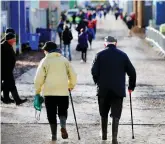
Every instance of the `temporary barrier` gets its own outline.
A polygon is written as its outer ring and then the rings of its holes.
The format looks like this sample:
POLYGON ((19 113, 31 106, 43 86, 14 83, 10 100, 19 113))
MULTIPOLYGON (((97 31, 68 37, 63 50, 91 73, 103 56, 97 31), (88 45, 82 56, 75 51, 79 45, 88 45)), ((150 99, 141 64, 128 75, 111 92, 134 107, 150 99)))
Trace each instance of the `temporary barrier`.
POLYGON ((165 35, 162 34, 162 33, 155 29, 151 27, 147 27, 146 30, 146 38, 147 40, 153 42, 159 49, 160 47, 160 49, 165 55, 165 35))

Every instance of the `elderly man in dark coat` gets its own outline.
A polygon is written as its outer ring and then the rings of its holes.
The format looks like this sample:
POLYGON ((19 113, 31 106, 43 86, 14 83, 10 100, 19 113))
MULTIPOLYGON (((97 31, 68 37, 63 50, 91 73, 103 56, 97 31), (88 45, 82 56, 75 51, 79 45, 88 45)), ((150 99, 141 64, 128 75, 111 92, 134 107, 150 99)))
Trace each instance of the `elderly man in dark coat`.
POLYGON ((98 96, 99 111, 101 116, 102 136, 102 140, 107 140, 107 131, 108 115, 110 108, 111 110, 112 124, 112 144, 118 144, 117 138, 118 130, 119 120, 121 116, 122 109, 123 99, 126 95, 125 88, 125 75, 127 74, 129 77, 129 85, 128 89, 131 93, 134 89, 136 84, 136 73, 135 69, 126 54, 120 50, 116 48, 117 40, 114 38, 110 36, 106 37, 105 38, 105 45, 106 49, 98 53, 94 61, 92 69, 93 80, 98 87, 98 92, 97 96, 98 96))
MULTIPOLYGON (((6 34, 11 33, 15 34, 15 33, 14 29, 10 28, 7 28, 5 32, 5 36, 1 39, 1 43, 3 43, 5 40, 6 34)), ((1 91, 5 90, 4 89, 4 84, 1 79, 1 91)), ((14 102, 12 99, 11 102, 14 102)), ((2 97, 2 99, 3 99, 3 98, 2 97)))
POLYGON ((27 101, 27 99, 22 100, 19 96, 17 90, 16 86, 15 85, 15 80, 13 74, 13 70, 15 66, 16 60, 15 53, 12 46, 13 46, 16 41, 15 36, 13 33, 8 33, 7 35, 6 33, 5 39, 1 44, 1 79, 3 82, 3 96, 2 101, 7 104, 11 103, 15 101, 16 105, 19 105, 27 101), (9 93, 10 91, 14 99, 14 101, 9 97, 9 93))

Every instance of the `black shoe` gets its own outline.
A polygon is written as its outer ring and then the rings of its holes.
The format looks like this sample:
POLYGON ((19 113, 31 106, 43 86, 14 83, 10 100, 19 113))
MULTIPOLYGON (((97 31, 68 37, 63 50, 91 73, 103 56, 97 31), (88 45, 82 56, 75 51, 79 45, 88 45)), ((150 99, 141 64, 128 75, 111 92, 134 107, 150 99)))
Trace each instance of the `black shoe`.
POLYGON ((5 98, 1 97, 1 101, 6 104, 10 104, 15 102, 15 101, 9 98, 5 98))
POLYGON ((107 140, 107 128, 108 122, 108 118, 101 118, 101 122, 102 134, 102 140, 107 140))
POLYGON ((9 95, 9 91, 3 88, 3 98, 1 95, 1 99, 3 103, 8 104, 14 103, 15 101, 10 98, 9 95))
POLYGON ((21 99, 17 101, 16 100, 16 105, 20 105, 28 101, 27 100, 26 98, 22 100, 23 99, 21 99))
POLYGON ((16 86, 15 89, 12 91, 11 92, 15 102, 16 102, 16 105, 19 105, 24 103, 28 101, 27 100, 26 98, 22 100, 23 99, 20 99, 16 86))

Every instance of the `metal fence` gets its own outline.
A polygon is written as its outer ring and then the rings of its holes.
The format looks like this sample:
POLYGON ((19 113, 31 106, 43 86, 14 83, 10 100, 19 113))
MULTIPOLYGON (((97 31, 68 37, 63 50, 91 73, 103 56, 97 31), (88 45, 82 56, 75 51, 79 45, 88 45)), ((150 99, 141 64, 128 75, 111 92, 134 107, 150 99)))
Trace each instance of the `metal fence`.
POLYGON ((151 41, 153 43, 165 54, 165 35, 164 35, 157 30, 151 27, 147 27, 146 30, 145 34, 146 32, 146 40, 151 41))

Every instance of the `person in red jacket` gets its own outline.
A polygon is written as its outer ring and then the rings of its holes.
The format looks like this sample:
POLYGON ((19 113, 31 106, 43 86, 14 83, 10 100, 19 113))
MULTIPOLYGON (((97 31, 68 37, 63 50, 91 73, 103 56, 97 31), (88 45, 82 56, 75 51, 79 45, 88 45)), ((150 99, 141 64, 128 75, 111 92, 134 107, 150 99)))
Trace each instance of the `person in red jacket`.
POLYGON ((131 19, 132 17, 132 23, 134 27, 135 24, 136 14, 133 12, 130 14, 131 19))

